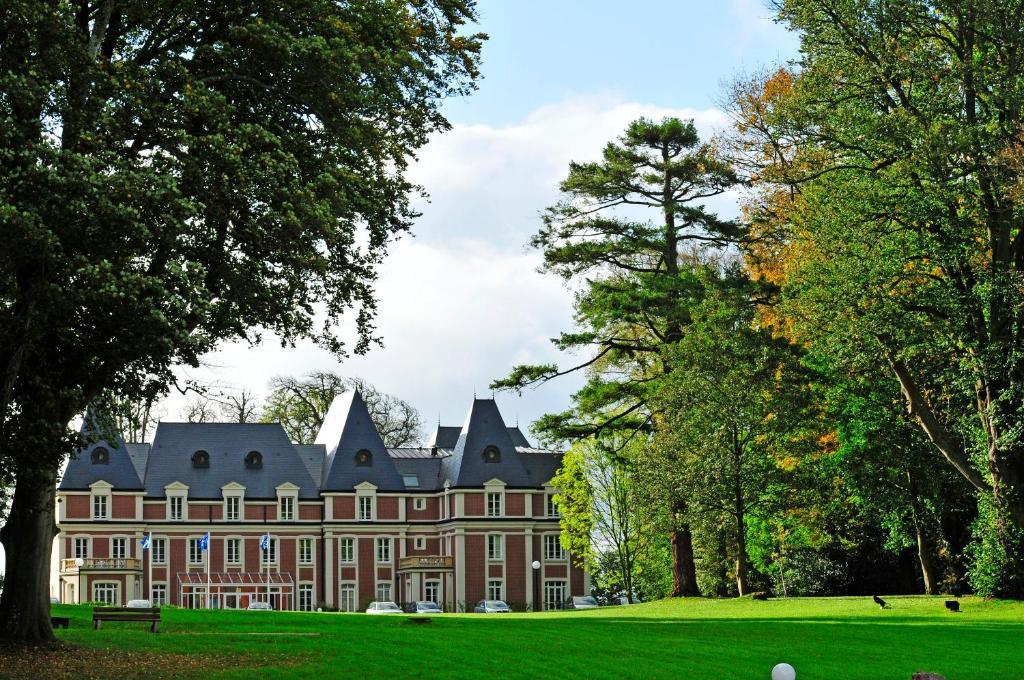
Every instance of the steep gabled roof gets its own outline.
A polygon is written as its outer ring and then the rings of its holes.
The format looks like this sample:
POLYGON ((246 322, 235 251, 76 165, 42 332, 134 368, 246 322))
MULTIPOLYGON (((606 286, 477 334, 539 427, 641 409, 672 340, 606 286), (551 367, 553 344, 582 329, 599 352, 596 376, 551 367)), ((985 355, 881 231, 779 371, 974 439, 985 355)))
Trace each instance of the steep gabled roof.
POLYGON ((294 444, 295 448, 310 474, 319 487, 323 474, 323 469, 326 456, 326 450, 324 446, 319 444, 308 445, 294 444))
MULTIPOLYGON (((110 439, 102 439, 72 454, 59 485, 59 490, 88 490, 90 485, 100 480, 110 483, 115 490, 139 490, 143 488, 141 478, 132 462, 127 446, 120 434, 115 432, 110 439), (93 452, 102 447, 107 450, 106 463, 93 463, 93 452)), ((85 415, 80 431, 87 436, 110 436, 111 432, 103 432, 99 425, 97 417, 90 411, 85 415)))
POLYGON ((357 389, 334 398, 316 439, 316 443, 324 445, 326 450, 326 458, 321 489, 325 491, 351 491, 358 483, 369 482, 382 491, 396 491, 404 489, 404 485, 370 416, 364 400, 357 389), (366 465, 357 465, 356 456, 359 451, 367 451, 370 455, 370 462, 366 465))
POLYGON ((524 434, 517 425, 515 426, 506 428, 514 446, 530 448, 532 445, 524 434))
POLYGON ((494 399, 474 399, 473 403, 453 452, 450 474, 454 474, 452 485, 458 487, 477 487, 494 478, 500 479, 511 487, 527 487, 534 486, 518 454, 494 399), (500 454, 498 462, 485 461, 485 451, 491 447, 497 448, 500 454))
POLYGON ((430 441, 427 442, 427 448, 434 446, 440 449, 454 449, 455 445, 459 443, 459 435, 462 431, 462 427, 456 427, 438 424, 437 428, 430 437, 430 441))
POLYGON ((146 476, 146 490, 149 495, 159 497, 164 495, 166 485, 177 481, 188 485, 191 498, 221 498, 221 487, 236 481, 246 488, 247 498, 276 498, 278 486, 289 482, 299 486, 299 498, 318 498, 317 481, 313 479, 305 463, 279 423, 173 423, 161 422, 157 428, 149 455, 146 476), (193 467, 192 456, 199 450, 209 453, 209 467, 193 467), (255 468, 247 466, 244 459, 252 451, 258 451, 262 459, 262 466, 255 468))

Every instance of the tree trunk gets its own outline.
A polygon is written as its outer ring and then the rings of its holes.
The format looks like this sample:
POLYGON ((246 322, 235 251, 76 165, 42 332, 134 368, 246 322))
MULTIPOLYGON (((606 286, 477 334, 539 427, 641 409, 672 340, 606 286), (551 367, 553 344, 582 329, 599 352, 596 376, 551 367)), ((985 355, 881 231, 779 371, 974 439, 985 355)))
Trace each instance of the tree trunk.
POLYGON ((697 583, 691 530, 687 522, 674 527, 670 535, 672 559, 673 584, 672 597, 691 596, 699 596, 700 592, 697 583))
POLYGON ((908 488, 910 495, 911 515, 915 531, 919 564, 921 569, 925 594, 933 595, 938 593, 938 584, 940 576, 937 549, 931 533, 928 530, 921 506, 918 489, 913 468, 907 470, 908 488))
POLYGON ((55 640, 50 620, 49 584, 53 542, 56 531, 54 516, 57 468, 43 469, 39 462, 30 460, 18 466, 16 473, 16 486, 7 522, 0 531, 0 540, 6 553, 6 572, 3 591, 0 601, 0 639, 17 642, 44 643, 55 640))
POLYGON ((735 573, 738 595, 743 597, 748 591, 748 559, 746 553, 745 526, 744 515, 742 511, 742 503, 740 502, 741 509, 736 518, 737 528, 737 553, 735 562, 736 568, 735 573))

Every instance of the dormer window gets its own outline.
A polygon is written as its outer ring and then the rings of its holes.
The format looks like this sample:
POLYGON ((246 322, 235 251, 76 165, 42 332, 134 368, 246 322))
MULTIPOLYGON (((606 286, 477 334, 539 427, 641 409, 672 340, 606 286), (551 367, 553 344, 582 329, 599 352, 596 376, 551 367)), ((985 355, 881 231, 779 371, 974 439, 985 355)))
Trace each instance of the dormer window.
POLYGON ((262 469, 262 455, 257 451, 250 451, 245 458, 245 466, 249 469, 262 469))
POLYGON ((192 464, 194 468, 209 468, 209 454, 204 450, 197 450, 192 456, 192 464))
POLYGON ((368 466, 372 465, 372 456, 371 452, 365 449, 362 449, 357 452, 355 456, 356 465, 361 466, 368 466))
POLYGON ((109 464, 109 451, 105 448, 101 446, 94 449, 91 453, 91 460, 92 464, 109 464))
POLYGON ((483 450, 483 460, 488 463, 499 463, 501 458, 500 451, 496 446, 489 446, 483 450))

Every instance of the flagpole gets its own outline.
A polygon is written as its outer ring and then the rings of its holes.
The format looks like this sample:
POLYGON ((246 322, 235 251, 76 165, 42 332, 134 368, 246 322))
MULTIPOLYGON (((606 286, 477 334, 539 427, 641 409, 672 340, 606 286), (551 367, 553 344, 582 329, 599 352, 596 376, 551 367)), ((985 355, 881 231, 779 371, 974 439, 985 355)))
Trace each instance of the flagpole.
POLYGON ((207 608, 212 608, 210 573, 210 567, 211 551, 209 542, 210 540, 210 534, 208 530, 206 541, 206 558, 207 594, 207 608))
POLYGON ((149 598, 147 598, 150 602, 150 606, 154 606, 153 599, 153 585, 152 581, 153 565, 152 554, 151 550, 152 546, 152 535, 150 530, 148 544, 145 550, 146 556, 148 559, 148 573, 147 575, 148 581, 147 585, 149 598))
POLYGON ((269 532, 267 532, 267 548, 265 552, 266 586, 267 590, 267 598, 268 606, 271 602, 270 589, 270 580, 269 576, 270 570, 270 564, 269 560, 270 554, 270 541, 269 532))

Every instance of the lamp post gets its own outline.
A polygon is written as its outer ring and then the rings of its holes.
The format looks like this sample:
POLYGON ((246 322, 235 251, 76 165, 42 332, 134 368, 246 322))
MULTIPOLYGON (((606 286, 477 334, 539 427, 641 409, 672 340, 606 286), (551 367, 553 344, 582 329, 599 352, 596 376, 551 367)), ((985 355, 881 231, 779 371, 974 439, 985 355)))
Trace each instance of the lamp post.
POLYGON ((78 556, 75 560, 75 564, 77 568, 78 574, 78 598, 77 598, 79 605, 82 601, 81 584, 82 577, 81 573, 84 563, 84 559, 78 556))
POLYGON ((534 573, 534 607, 535 611, 542 611, 543 607, 539 597, 539 582, 541 562, 537 560, 534 560, 531 565, 534 573))

